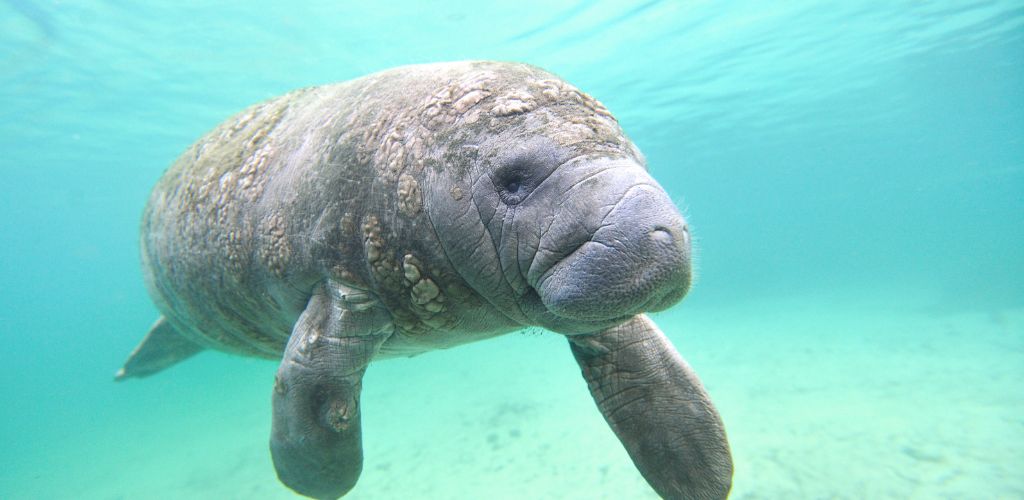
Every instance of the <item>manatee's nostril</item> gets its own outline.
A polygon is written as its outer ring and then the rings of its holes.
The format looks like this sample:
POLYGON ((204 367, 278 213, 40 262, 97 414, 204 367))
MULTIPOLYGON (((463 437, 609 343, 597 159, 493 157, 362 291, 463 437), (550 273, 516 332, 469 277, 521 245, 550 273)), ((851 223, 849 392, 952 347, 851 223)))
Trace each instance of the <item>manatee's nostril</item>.
POLYGON ((650 232, 650 237, 653 241, 664 244, 672 244, 674 238, 671 233, 668 229, 662 226, 657 226, 650 232))
POLYGON ((690 241, 690 233, 687 225, 684 224, 682 228, 682 238, 684 243, 688 245, 689 245, 690 241))

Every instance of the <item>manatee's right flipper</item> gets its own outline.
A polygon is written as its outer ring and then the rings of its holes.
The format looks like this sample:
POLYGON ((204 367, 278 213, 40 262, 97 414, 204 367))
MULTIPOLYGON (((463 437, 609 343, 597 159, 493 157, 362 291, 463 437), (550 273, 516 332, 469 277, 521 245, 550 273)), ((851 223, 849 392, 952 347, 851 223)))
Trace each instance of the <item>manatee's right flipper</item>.
POLYGON ((300 494, 320 499, 335 499, 345 494, 355 485, 362 468, 360 405, 361 380, 368 364, 393 330, 389 315, 376 300, 364 292, 326 285, 313 295, 294 327, 276 377, 273 398, 273 420, 270 447, 278 477, 286 485, 300 494))
POLYGON ((162 315, 154 324, 143 340, 131 353, 121 369, 115 375, 115 381, 121 381, 127 378, 149 376, 192 356, 202 350, 203 347, 181 336, 162 315))
POLYGON ((725 499, 731 487, 732 463, 729 448, 721 419, 693 370, 688 366, 653 322, 644 315, 638 315, 622 324, 591 335, 569 336, 571 348, 599 408, 643 476, 661 497, 674 500, 725 499))

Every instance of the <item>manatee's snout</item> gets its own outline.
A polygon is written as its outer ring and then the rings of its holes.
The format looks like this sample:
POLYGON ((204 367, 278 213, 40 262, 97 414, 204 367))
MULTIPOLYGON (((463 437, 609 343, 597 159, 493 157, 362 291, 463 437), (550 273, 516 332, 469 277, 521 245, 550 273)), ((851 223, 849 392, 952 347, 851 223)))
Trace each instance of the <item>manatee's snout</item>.
POLYGON ((667 194, 641 167, 635 166, 603 170, 603 181, 594 185, 596 191, 573 193, 573 197, 580 196, 593 197, 590 210, 583 213, 582 217, 598 217, 588 239, 548 269, 537 285, 538 294, 548 310, 561 317, 585 321, 599 321, 627 317, 641 312, 662 310, 681 300, 688 290, 691 279, 691 252, 689 231, 684 219, 667 194), (611 204, 611 209, 604 213, 599 207, 607 208, 611 204))

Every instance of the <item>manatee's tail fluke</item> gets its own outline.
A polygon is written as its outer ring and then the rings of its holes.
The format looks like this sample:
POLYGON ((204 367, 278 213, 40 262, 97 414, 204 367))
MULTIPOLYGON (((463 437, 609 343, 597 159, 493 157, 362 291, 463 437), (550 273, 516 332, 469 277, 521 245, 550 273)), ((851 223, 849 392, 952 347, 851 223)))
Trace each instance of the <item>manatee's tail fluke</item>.
POLYGON ((142 378, 158 372, 194 355, 204 348, 180 335, 168 321, 162 315, 153 325, 143 340, 131 353, 121 369, 115 375, 115 380, 120 381, 134 377, 142 378))

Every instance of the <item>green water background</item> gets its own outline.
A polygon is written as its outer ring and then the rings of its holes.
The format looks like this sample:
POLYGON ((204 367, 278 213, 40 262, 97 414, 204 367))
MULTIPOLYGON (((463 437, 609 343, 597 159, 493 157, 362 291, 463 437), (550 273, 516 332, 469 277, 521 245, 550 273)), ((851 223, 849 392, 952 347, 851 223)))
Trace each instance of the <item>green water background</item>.
MULTIPOLYGON (((0 1, 0 498, 288 497, 275 480, 266 447, 273 363, 209 353, 149 380, 114 385, 110 377, 156 316, 141 282, 137 241, 139 215, 152 185, 167 165, 196 138, 246 105, 299 87, 334 82, 402 64, 464 59, 523 60, 550 69, 604 102, 647 156, 651 171, 686 212, 697 239, 698 283, 684 304, 657 319, 702 376, 725 417, 737 460, 736 498, 1024 497, 1024 204, 1024 4, 1015 1, 881 2, 397 2, 354 4, 339 2, 52 2, 0 1)), ((365 398, 367 465, 355 498, 640 498, 651 495, 593 408, 562 339, 533 333, 372 367, 365 398)))

